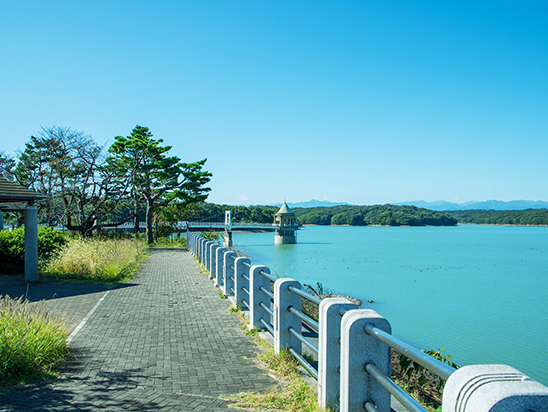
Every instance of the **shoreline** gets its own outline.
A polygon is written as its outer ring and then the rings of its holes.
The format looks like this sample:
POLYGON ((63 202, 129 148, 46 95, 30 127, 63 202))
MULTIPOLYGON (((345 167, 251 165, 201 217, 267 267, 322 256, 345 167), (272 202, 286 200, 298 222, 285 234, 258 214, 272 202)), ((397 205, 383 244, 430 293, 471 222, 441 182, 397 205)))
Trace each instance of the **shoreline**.
POLYGON ((488 223, 475 223, 463 222, 459 222, 455 225, 439 225, 441 226, 433 225, 400 225, 396 226, 386 225, 329 225, 325 225, 305 224, 300 226, 303 227, 309 226, 326 227, 330 226, 335 227, 391 227, 395 228, 400 227, 455 227, 461 225, 478 225, 501 226, 508 226, 531 227, 548 227, 548 225, 538 225, 516 224, 488 223))

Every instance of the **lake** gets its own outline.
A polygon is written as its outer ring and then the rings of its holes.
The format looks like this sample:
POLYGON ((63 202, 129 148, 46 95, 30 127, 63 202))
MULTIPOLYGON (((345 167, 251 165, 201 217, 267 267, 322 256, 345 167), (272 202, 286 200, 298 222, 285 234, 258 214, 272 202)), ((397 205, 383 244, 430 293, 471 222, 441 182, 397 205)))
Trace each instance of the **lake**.
POLYGON ((460 225, 453 227, 356 227, 306 226, 299 232, 296 245, 275 245, 273 232, 257 233, 233 232, 234 246, 252 258, 253 263, 266 265, 278 277, 290 277, 307 284, 321 283, 328 292, 360 298, 364 303, 360 307, 374 309, 391 323, 394 335, 421 349, 437 349, 445 344, 444 354, 450 354, 457 364, 501 363, 510 365, 548 386, 548 227, 460 225))

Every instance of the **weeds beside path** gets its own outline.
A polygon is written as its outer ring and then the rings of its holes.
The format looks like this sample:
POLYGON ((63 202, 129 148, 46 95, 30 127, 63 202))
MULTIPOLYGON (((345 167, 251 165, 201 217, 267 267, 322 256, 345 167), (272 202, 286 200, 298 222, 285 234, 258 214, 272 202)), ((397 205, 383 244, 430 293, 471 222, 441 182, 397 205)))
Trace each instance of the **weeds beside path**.
POLYGON ((56 257, 50 260, 42 272, 43 276, 51 278, 109 282, 121 282, 126 281, 138 272, 139 266, 149 255, 146 245, 142 241, 130 239, 71 239, 59 252, 56 257))
POLYGON ((65 360, 69 353, 69 349, 66 341, 69 331, 62 318, 50 310, 41 302, 37 304, 30 304, 22 299, 12 299, 8 296, 0 296, 0 389, 13 384, 23 384, 37 380, 45 380, 53 378, 56 374, 57 369, 65 360))

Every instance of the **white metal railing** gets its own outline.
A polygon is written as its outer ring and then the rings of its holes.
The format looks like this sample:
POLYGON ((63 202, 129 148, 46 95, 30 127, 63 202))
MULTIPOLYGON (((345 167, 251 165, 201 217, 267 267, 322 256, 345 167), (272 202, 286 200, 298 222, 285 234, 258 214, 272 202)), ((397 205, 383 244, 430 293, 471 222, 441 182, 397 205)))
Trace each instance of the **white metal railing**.
MULTIPOLYGON (((247 222, 232 222, 230 226, 233 228, 236 227, 279 227, 279 225, 273 223, 271 224, 267 223, 247 222)), ((224 222, 185 222, 188 227, 228 227, 228 225, 224 222)))
POLYGON ((416 400, 391 380, 391 354, 394 349, 446 381, 443 393, 442 412, 525 411, 548 412, 548 388, 507 365, 468 365, 457 370, 392 336, 390 323, 374 310, 358 309, 356 305, 343 298, 320 299, 303 291, 299 282, 288 278, 275 279, 267 266, 253 265, 248 257, 238 257, 235 253, 188 231, 187 240, 189 249, 205 267, 225 295, 233 297, 235 305, 249 311, 250 327, 268 331, 273 337, 275 351, 287 350, 318 380, 318 401, 320 406, 342 411, 391 411, 391 395, 410 411, 427 411, 416 400), (319 306, 319 321, 315 321, 302 311, 303 298, 319 306), (303 328, 317 332, 317 344, 303 335, 303 328), (312 353, 317 365, 311 364, 306 358, 303 346, 308 354, 312 353))

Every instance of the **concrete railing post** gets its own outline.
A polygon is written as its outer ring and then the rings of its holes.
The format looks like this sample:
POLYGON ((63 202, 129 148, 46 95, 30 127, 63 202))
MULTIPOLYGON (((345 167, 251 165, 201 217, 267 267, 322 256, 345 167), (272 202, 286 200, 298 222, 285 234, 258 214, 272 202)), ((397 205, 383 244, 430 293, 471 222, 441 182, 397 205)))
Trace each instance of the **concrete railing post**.
POLYGON ((200 262, 205 265, 205 257, 206 253, 205 248, 207 241, 204 237, 200 241, 200 262))
POLYGON ((211 278, 214 278, 216 273, 216 261, 217 263, 216 256, 216 251, 220 246, 213 242, 208 246, 210 253, 209 251, 209 256, 208 260, 209 264, 209 273, 211 278))
POLYGON ((274 345, 275 353, 278 354, 283 349, 293 348, 297 353, 302 354, 302 343, 289 332, 289 328, 293 328, 298 334, 302 333, 302 320, 297 316, 289 311, 290 306, 300 312, 302 308, 302 297, 289 291, 289 285, 297 289, 301 289, 301 285, 298 281, 288 278, 281 279, 277 279, 274 285, 274 315, 275 319, 274 326, 274 345))
POLYGON ((200 239, 198 236, 191 232, 188 233, 191 234, 193 239, 194 253, 194 254, 197 258, 199 254, 198 250, 199 240, 200 239))
POLYGON ((198 258, 199 262, 205 266, 204 256, 205 254, 205 245, 206 239, 199 237, 198 240, 197 249, 198 247, 198 258))
POLYGON ((371 324, 384 332, 391 333, 391 328, 389 322, 373 310, 365 309, 350 310, 343 316, 341 325, 340 412, 363 411, 365 402, 369 401, 373 402, 379 412, 390 412, 390 393, 365 370, 367 364, 372 363, 383 373, 389 377, 391 373, 391 348, 374 337, 367 334, 365 330, 366 325, 371 324))
POLYGON ((244 292, 243 287, 250 292, 250 282, 244 278, 244 275, 249 278, 249 268, 243 264, 245 263, 250 264, 251 262, 249 258, 245 257, 239 257, 235 259, 234 266, 235 270, 234 277, 235 283, 234 287, 235 293, 235 301, 237 306, 244 309, 245 305, 241 302, 244 300, 250 305, 250 297, 244 292))
POLYGON ((212 245, 216 244, 210 240, 204 239, 202 249, 203 250, 202 263, 203 264, 206 271, 209 272, 209 269, 211 264, 210 260, 211 252, 211 245, 212 245))
POLYGON ((191 253, 195 256, 196 256, 196 237, 192 232, 188 231, 187 232, 187 243, 190 249, 191 253))
POLYGON ((329 407, 335 411, 339 402, 340 392, 340 363, 341 347, 340 342, 341 334, 342 312, 357 309, 355 304, 343 298, 325 298, 320 302, 319 309, 319 326, 318 349, 318 402, 321 408, 329 407))
POLYGON ((225 296, 230 296, 234 295, 234 277, 235 267, 234 262, 237 256, 236 252, 228 251, 224 253, 223 262, 223 284, 222 291, 225 296))
POLYGON ((260 274, 261 271, 270 274, 270 270, 268 267, 260 265, 255 265, 250 268, 249 276, 250 280, 250 321, 249 328, 251 329, 255 327, 260 329, 264 329, 264 325, 260 321, 262 318, 266 323, 270 323, 270 314, 260 305, 261 303, 268 307, 271 307, 271 298, 259 289, 263 286, 266 290, 270 290, 270 280, 264 276, 260 274))
POLYGON ((472 412, 500 412, 527 411, 544 412, 548 411, 548 388, 528 377, 519 371, 507 365, 469 365, 459 369, 450 376, 446 383, 443 393, 442 406, 443 412, 455 412, 459 411, 472 412))
POLYGON ((216 248, 216 253, 215 257, 216 263, 215 271, 211 272, 214 277, 215 283, 215 287, 219 287, 223 286, 223 281, 224 277, 223 273, 224 263, 224 255, 227 249, 223 247, 216 248))
POLYGON ((201 254, 201 243, 203 238, 199 237, 197 238, 196 249, 196 257, 197 257, 199 262, 201 262, 202 255, 201 254))

